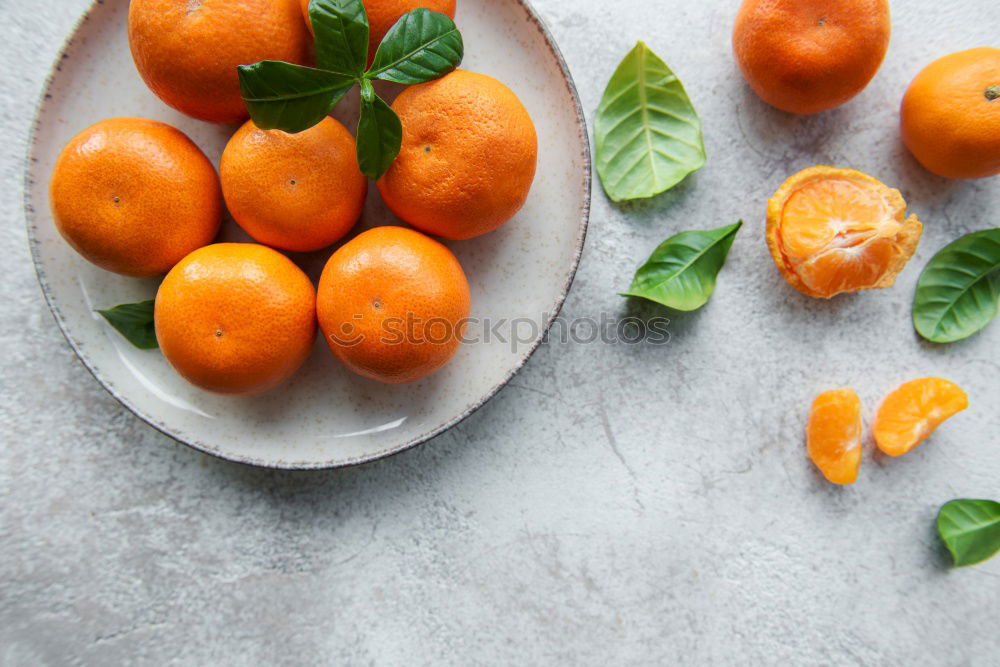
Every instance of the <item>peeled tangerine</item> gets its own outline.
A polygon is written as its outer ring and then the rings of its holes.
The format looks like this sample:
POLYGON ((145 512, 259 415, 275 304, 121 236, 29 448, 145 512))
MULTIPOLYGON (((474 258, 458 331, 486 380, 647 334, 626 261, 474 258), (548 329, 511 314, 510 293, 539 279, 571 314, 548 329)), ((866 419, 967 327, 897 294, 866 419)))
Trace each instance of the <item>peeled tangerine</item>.
POLYGON ((851 169, 817 166, 802 171, 788 179, 768 202, 766 237, 775 263, 789 284, 808 296, 823 298, 867 289, 892 287, 896 277, 914 253, 922 232, 922 225, 914 214, 905 219, 906 204, 898 190, 890 188, 871 176, 851 169))
POLYGON ((857 478, 861 460, 861 401, 853 389, 838 389, 821 393, 813 402, 807 428, 807 448, 810 459, 831 483, 843 485, 853 484, 857 478))
POLYGON ((968 399, 966 393, 954 383, 940 378, 924 378, 905 383, 888 395, 880 406, 873 425, 874 438, 879 449, 889 456, 900 456, 912 450, 924 440, 944 421, 968 407, 968 399))

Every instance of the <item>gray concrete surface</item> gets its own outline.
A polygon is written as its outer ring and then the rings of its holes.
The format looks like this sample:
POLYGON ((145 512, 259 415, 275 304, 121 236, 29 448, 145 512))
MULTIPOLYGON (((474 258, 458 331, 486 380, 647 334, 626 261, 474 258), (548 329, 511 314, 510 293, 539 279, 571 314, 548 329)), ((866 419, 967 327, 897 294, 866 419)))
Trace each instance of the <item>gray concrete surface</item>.
POLYGON ((993 0, 895 2, 895 35, 887 62, 869 90, 841 109, 812 118, 793 118, 768 109, 747 91, 732 63, 727 39, 737 0, 653 2, 638 0, 536 0, 572 66, 589 114, 619 58, 641 37, 678 71, 705 121, 709 165, 673 193, 651 202, 616 208, 595 190, 594 216, 582 268, 564 312, 567 317, 659 313, 615 296, 653 246, 674 231, 746 220, 712 302, 700 313, 674 318, 668 346, 549 345, 486 407, 451 432, 402 456, 358 469, 309 475, 261 471, 210 459, 159 435, 125 411, 93 381, 65 344, 41 298, 29 259, 20 205, 21 162, 35 100, 61 40, 87 0, 29 3, 0 0, 0 135, 4 269, 0 326, 0 665, 96 665, 765 664, 1000 665, 1000 561, 952 572, 932 528, 937 507, 953 497, 1000 497, 999 325, 964 343, 938 349, 918 342, 908 324, 908 308, 919 267, 950 238, 1000 223, 1000 179, 951 184, 925 173, 899 146, 895 111, 907 82, 924 64, 950 51, 997 42, 1000 6, 993 0), (918 255, 893 290, 817 303, 787 289, 768 258, 762 235, 763 203, 789 173, 817 162, 857 167, 899 187, 928 228, 918 255), (973 404, 912 455, 890 462, 868 453, 855 488, 831 488, 813 471, 803 452, 802 429, 810 398, 825 387, 854 386, 870 409, 897 383, 925 375, 944 375, 967 387, 973 404))

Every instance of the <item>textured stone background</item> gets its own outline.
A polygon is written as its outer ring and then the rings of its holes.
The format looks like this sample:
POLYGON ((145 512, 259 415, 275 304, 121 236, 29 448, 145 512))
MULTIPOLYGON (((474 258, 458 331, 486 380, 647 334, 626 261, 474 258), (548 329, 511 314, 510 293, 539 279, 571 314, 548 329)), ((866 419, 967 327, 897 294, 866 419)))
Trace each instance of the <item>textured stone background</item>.
POLYGON ((308 475, 260 471, 204 457, 154 432, 119 406, 75 360, 44 304, 30 264, 21 209, 21 163, 35 101, 58 46, 87 0, 29 3, 0 0, 2 240, 6 253, 0 326, 0 663, 7 665, 118 664, 639 664, 648 662, 957 665, 997 665, 1000 561, 952 572, 932 528, 937 507, 953 497, 1000 497, 1000 324, 966 342, 939 349, 919 342, 908 325, 908 307, 920 266, 951 238, 1000 223, 1000 179, 950 183, 924 172, 898 144, 895 111, 906 84, 922 65, 947 52, 997 42, 1000 5, 993 0, 895 2, 895 36, 886 64, 872 85, 848 106, 813 118, 796 118, 768 109, 746 90, 731 60, 727 38, 738 0, 651 2, 640 0, 536 0, 570 62, 589 114, 619 58, 639 39, 647 40, 681 75, 705 122, 710 163, 675 192, 651 202, 616 209, 596 190, 592 226, 581 270, 563 314, 569 317, 658 312, 616 297, 639 262, 670 232, 746 220, 712 302, 698 314, 674 318, 668 346, 549 345, 487 406, 448 434, 396 458, 357 469, 308 475), (762 234, 763 203, 789 173, 817 162, 857 167, 901 188, 928 228, 917 257, 893 290, 818 303, 787 289, 767 256, 762 234), (821 481, 804 456, 801 428, 812 396, 826 387, 853 385, 871 410, 884 393, 908 378, 944 374, 969 390, 973 404, 912 455, 892 462, 868 453, 857 486, 839 490, 821 481))

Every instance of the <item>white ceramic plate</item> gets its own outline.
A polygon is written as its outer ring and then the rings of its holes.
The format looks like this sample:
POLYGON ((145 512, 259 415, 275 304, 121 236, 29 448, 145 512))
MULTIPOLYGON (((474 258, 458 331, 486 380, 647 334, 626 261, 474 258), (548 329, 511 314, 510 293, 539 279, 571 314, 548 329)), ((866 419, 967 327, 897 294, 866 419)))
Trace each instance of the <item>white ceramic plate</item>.
MULTIPOLYGON (((540 142, 538 174, 525 208, 497 232, 473 240, 451 244, 471 280, 474 318, 496 320, 524 318, 534 323, 534 340, 516 345, 496 339, 465 344, 447 368, 416 384, 388 387, 350 374, 335 361, 321 338, 303 369, 283 387, 258 397, 237 398, 212 395, 188 385, 169 368, 158 351, 135 350, 92 311, 153 297, 158 281, 130 279, 102 271, 76 255, 58 235, 50 214, 47 194, 52 167, 61 148, 78 130, 107 117, 136 116, 162 120, 185 131, 216 163, 232 129, 192 120, 166 107, 143 85, 131 62, 126 39, 127 0, 106 0, 95 3, 78 25, 53 71, 38 112, 27 165, 25 205, 31 246, 39 280, 57 322, 82 361, 110 393, 150 425, 192 447, 233 461, 278 468, 325 468, 357 464, 396 453, 439 434, 485 403, 528 359, 561 306, 574 275, 584 241, 590 202, 590 159, 585 123, 572 80, 552 39, 525 0, 460 0, 456 20, 467 42, 464 68, 500 78, 520 96, 535 122, 540 142)), ((365 214, 355 231, 384 224, 400 224, 383 205, 372 186, 365 214)), ((329 250, 294 258, 316 279, 329 250)), ((339 118, 351 127, 357 98, 342 102, 339 118)), ((221 234, 225 240, 248 240, 230 220, 221 234)), ((522 338, 533 327, 521 325, 522 338)))

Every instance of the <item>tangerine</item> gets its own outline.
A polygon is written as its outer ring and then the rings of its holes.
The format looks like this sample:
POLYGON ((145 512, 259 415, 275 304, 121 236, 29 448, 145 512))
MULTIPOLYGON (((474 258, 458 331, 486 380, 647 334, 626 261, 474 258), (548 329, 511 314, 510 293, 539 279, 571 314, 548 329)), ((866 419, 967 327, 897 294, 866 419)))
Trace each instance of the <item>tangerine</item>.
POLYGON ((981 47, 952 54, 931 63, 917 75, 906 92, 901 107, 901 130, 904 143, 919 162, 933 173, 948 178, 981 178, 1000 174, 1000 48, 981 47))
POLYGON ((889 0, 744 0, 737 14, 733 36, 733 48, 738 65, 749 85, 768 104, 790 113, 809 114, 827 110, 845 103, 863 90, 876 74, 887 52, 891 31, 889 0))
POLYGON ((50 185, 50 204, 57 229, 74 249, 91 262, 109 271, 139 277, 164 274, 190 252, 211 242, 217 233, 221 221, 222 203, 219 182, 214 167, 201 150, 182 132, 164 123, 138 118, 115 118, 97 122, 74 136, 63 149, 55 164, 50 185))
POLYGON ((915 214, 905 218, 906 205, 899 191, 889 188, 873 177, 856 170, 819 166, 801 171, 788 179, 768 202, 766 238, 775 263, 788 283, 806 295, 822 298, 868 289, 892 287, 897 275, 914 253, 922 232, 922 226, 915 214))
POLYGON ((494 230, 515 215, 525 203, 535 175, 537 159, 537 135, 529 114, 516 95, 502 83, 486 75, 457 70, 437 80, 407 88, 396 99, 392 106, 401 119, 403 128, 402 146, 398 157, 377 184, 385 202, 398 217, 425 233, 453 240, 472 238, 494 230))
POLYGON ((439 242, 413 230, 390 226, 375 228, 362 233, 336 251, 325 266, 318 286, 317 309, 320 325, 332 352, 347 368, 362 376, 389 384, 400 384, 415 381, 440 369, 454 356, 460 346, 470 308, 470 288, 459 261, 449 249, 439 242))
POLYGON ((285 381, 304 363, 312 348, 316 333, 315 290, 307 275, 282 253, 261 245, 245 243, 219 243, 201 248, 188 255, 169 272, 159 287, 155 300, 154 317, 156 336, 164 357, 177 372, 194 385, 211 392, 240 395, 259 393, 273 388, 285 381))
POLYGON ((194 118, 217 123, 237 123, 249 116, 241 96, 237 66, 265 60, 274 60, 305 64, 311 60, 312 40, 302 20, 297 0, 132 0, 129 7, 128 25, 129 44, 137 70, 149 88, 166 104, 194 118))
POLYGON ((278 130, 261 130, 250 119, 231 138, 222 155, 220 169, 222 189, 228 209, 237 223, 258 242, 285 250, 299 252, 314 251, 332 244, 347 234, 361 214, 368 188, 368 183, 357 166, 355 139, 345 127, 333 118, 327 117, 317 125, 301 133, 291 134, 278 130))

